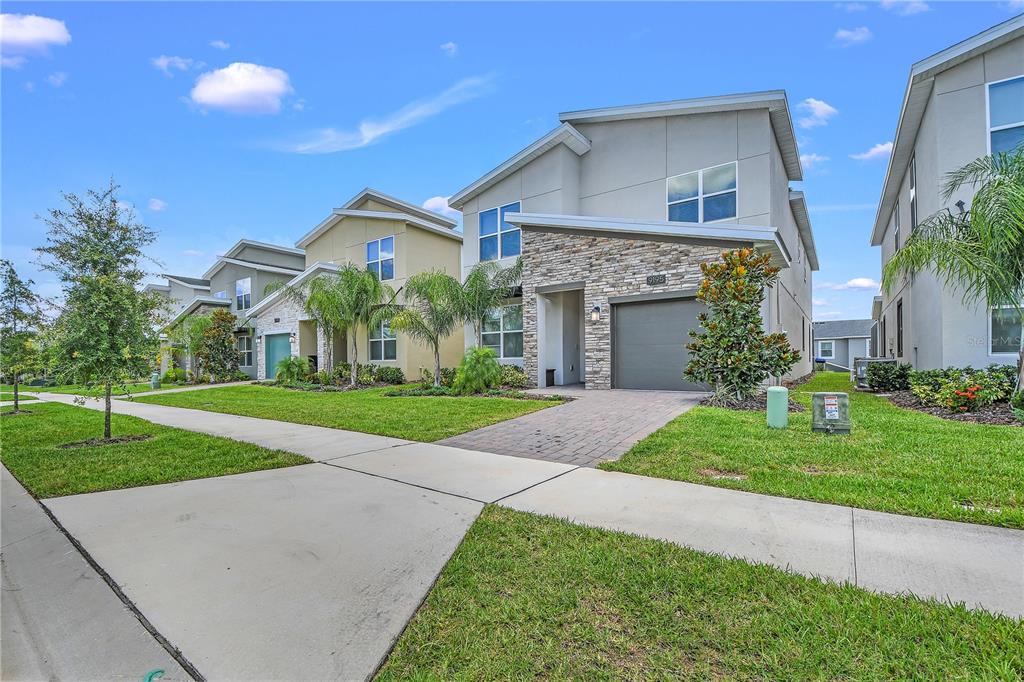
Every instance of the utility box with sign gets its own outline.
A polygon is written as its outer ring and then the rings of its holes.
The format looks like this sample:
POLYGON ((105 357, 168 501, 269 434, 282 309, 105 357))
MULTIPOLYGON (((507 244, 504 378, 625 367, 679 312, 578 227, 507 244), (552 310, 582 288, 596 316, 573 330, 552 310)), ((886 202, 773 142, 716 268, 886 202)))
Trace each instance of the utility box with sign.
POLYGON ((833 392, 814 392, 812 396, 812 431, 839 434, 849 434, 851 430, 851 424, 849 410, 849 398, 847 393, 833 392))

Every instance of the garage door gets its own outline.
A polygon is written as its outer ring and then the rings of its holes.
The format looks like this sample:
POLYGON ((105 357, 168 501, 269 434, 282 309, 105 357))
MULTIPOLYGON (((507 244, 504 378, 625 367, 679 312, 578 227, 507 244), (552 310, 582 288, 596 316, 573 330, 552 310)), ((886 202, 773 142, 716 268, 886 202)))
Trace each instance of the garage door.
POLYGON ((688 331, 699 326, 697 315, 705 307, 693 298, 652 301, 613 305, 613 330, 612 346, 613 366, 613 386, 617 388, 704 391, 708 386, 687 381, 681 376, 690 356, 685 346, 689 341, 688 331))

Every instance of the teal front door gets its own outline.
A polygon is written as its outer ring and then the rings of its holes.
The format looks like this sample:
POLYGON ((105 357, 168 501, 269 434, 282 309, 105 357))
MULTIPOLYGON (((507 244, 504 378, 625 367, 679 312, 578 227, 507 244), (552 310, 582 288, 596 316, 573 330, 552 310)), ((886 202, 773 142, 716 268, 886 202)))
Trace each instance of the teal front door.
POLYGON ((265 336, 265 344, 266 378, 271 381, 276 377, 277 365, 281 360, 290 356, 291 352, 291 347, 289 334, 275 334, 265 336))

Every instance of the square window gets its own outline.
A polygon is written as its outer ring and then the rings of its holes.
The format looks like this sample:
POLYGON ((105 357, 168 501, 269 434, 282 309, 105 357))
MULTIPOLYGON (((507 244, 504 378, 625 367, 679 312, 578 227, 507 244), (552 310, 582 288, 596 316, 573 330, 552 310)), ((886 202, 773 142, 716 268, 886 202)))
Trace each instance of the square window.
POLYGON ((372 261, 375 261, 379 260, 379 243, 378 239, 373 241, 367 242, 367 255, 366 259, 368 263, 372 261))
POLYGON ((667 178, 667 219, 676 222, 709 222, 736 218, 738 214, 737 203, 737 164, 733 162, 667 178))
POLYGON ((1014 151, 1024 143, 1024 125, 1018 127, 1002 129, 991 133, 991 150, 993 154, 1002 153, 1009 153, 1014 151))
POLYGON ((680 222, 690 222, 694 223, 699 222, 699 211, 698 200, 687 201, 669 205, 669 213, 668 211, 669 220, 680 222))
POLYGON ((523 332, 512 332, 503 334, 502 353, 502 357, 507 358, 521 358, 523 355, 523 332))
POLYGON ((498 233, 498 209, 495 208, 479 213, 479 232, 481 236, 492 235, 498 233))
POLYGON ((379 277, 382 281, 394 279, 394 259, 381 260, 380 267, 379 277))
POLYGON ((501 314, 497 311, 491 311, 483 322, 483 332, 496 332, 501 330, 501 314))
POLYGON ((516 225, 506 222, 505 217, 507 213, 516 213, 520 212, 520 202, 515 202, 501 207, 501 230, 505 231, 519 228, 516 225))
POLYGON ((518 229, 511 231, 501 233, 501 254, 502 258, 506 258, 520 255, 521 251, 521 233, 518 229))
POLYGON ((498 236, 491 236, 480 239, 480 261, 498 260, 498 236))
POLYGON ((702 171, 703 173, 703 194, 707 195, 729 190, 734 190, 736 187, 736 165, 731 163, 702 171))
POLYGON ((994 128, 1024 122, 1024 78, 1016 78, 1011 80, 990 84, 989 89, 990 128, 994 128))
POLYGON ((384 360, 395 360, 397 357, 397 340, 383 340, 384 352, 384 360))
POLYGON ((523 310, 521 305, 513 305, 504 308, 502 318, 502 329, 505 331, 521 331, 523 328, 523 310))
POLYGON ((670 203, 688 199, 696 198, 699 193, 699 179, 697 171, 683 175, 673 177, 668 179, 668 200, 670 203))
POLYGON ((704 199, 704 211, 703 222, 709 222, 726 219, 735 218, 737 213, 736 208, 736 192, 733 191, 708 197, 704 199))
POLYGON ((820 341, 819 344, 819 355, 821 358, 830 359, 834 357, 833 342, 831 341, 820 341))
POLYGON ((387 237, 379 241, 379 250, 381 259, 392 258, 394 255, 394 237, 387 237))
POLYGON ((501 339, 501 333, 484 333, 482 336, 482 343, 485 347, 492 348, 500 357, 501 339))
POLYGON ((378 280, 380 277, 380 265, 379 261, 375 261, 367 264, 367 269, 378 277, 378 280))
POLYGON ((1011 307, 1006 308, 995 308, 991 310, 990 354, 1017 354, 1020 348, 1022 329, 1021 321, 1016 310, 1011 307))

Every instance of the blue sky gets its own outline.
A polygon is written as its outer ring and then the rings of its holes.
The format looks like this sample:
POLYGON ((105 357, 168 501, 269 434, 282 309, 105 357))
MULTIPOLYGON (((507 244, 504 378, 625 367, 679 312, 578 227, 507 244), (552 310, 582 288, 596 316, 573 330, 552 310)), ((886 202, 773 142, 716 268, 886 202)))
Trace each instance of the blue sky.
POLYGON ((44 242, 45 228, 36 216, 60 204, 60 191, 82 192, 114 177, 143 220, 161 233, 154 251, 168 271, 197 276, 240 237, 291 244, 365 185, 417 203, 450 195, 556 125, 558 111, 772 89, 788 91, 805 168, 806 191, 822 270, 815 275, 815 319, 868 317, 879 269, 878 252, 867 244, 910 64, 1022 11, 1022 2, 909 2, 485 4, 4 3, 2 90, 2 251, 49 296, 59 291, 49 274, 37 271, 31 249, 44 242))

